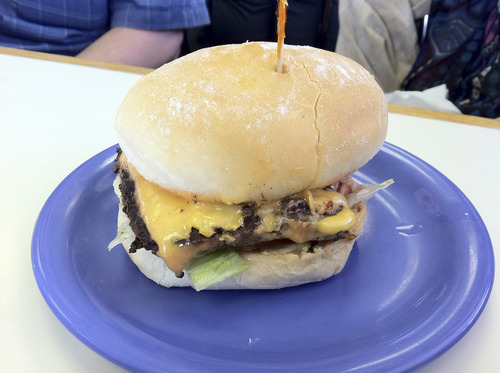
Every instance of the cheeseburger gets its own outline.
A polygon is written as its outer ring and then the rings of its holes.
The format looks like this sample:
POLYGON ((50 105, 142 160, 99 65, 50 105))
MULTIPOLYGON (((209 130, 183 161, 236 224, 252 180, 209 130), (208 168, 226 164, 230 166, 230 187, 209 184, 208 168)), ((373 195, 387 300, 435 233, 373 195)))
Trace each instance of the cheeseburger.
POLYGON ((387 106, 383 92, 369 73, 353 61, 334 53, 309 47, 287 46, 283 72, 277 72, 276 43, 246 43, 238 45, 226 45, 200 50, 171 62, 143 77, 130 89, 119 109, 115 125, 119 142, 116 172, 115 190, 120 200, 117 236, 109 248, 122 243, 133 261, 146 276, 163 286, 190 286, 196 289, 270 289, 288 287, 326 279, 342 270, 366 219, 366 199, 392 181, 375 186, 357 185, 349 175, 369 161, 383 145, 387 128, 387 106))

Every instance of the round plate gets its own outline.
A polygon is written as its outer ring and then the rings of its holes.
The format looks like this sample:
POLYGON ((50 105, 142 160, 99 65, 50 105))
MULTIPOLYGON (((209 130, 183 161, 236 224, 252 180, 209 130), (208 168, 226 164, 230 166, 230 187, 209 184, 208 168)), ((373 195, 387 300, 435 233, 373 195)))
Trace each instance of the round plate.
POLYGON ((429 165, 393 145, 386 144, 373 160, 355 174, 355 179, 365 183, 377 183, 393 177, 395 184, 380 192, 368 202, 368 221, 365 232, 358 240, 343 272, 325 281, 280 290, 258 291, 207 291, 198 293, 189 288, 162 288, 143 276, 120 246, 109 252, 106 245, 115 237, 118 201, 112 190, 114 147, 106 150, 86 162, 66 178, 52 194, 41 211, 34 232, 32 247, 33 268, 40 290, 54 313, 71 332, 91 348, 122 367, 134 371, 253 371, 280 370, 287 371, 382 371, 415 369, 437 357, 460 339, 478 318, 488 299, 494 276, 494 262, 491 242, 481 218, 466 197, 445 177, 429 165))

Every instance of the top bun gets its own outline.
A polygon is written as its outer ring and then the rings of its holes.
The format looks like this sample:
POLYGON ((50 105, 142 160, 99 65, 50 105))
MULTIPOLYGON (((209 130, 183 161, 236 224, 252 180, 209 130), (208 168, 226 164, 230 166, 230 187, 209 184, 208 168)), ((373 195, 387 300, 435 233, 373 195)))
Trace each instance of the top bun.
POLYGON ((387 129, 387 105, 383 92, 369 72, 354 61, 334 53, 310 47, 284 46, 284 73, 277 73, 276 43, 246 43, 235 45, 224 45, 197 51, 165 65, 140 79, 129 91, 119 109, 116 120, 119 143, 128 160, 144 178, 183 196, 195 195, 200 200, 229 203, 238 203, 246 201, 273 200, 310 188, 320 187, 333 183, 362 166, 376 154, 383 144, 387 129))

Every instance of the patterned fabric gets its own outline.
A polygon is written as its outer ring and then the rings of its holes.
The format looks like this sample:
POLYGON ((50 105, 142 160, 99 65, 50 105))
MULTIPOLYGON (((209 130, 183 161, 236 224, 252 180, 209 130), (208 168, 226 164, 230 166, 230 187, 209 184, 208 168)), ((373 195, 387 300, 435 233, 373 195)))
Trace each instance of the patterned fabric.
POLYGON ((209 23, 209 17, 204 0, 24 0, 0 0, 0 45, 9 47, 70 55, 74 55, 78 53, 112 27, 128 27, 141 29, 154 30, 182 29, 209 23))
POLYGON ((402 89, 419 91, 445 83, 449 91, 449 98, 464 114, 468 114, 493 118, 500 117, 500 0, 434 0, 430 10, 427 34, 418 57, 411 71, 402 85, 402 89))

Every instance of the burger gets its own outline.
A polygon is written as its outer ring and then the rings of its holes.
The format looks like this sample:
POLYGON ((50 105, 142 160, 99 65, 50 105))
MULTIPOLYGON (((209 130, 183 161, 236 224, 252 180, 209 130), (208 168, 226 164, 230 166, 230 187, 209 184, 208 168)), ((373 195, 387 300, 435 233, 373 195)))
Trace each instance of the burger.
POLYGON ((196 289, 275 289, 324 280, 341 271, 366 220, 366 200, 378 190, 389 185, 391 181, 376 185, 358 185, 350 175, 370 160, 383 145, 387 129, 387 105, 383 92, 370 74, 354 61, 331 52, 304 46, 286 46, 283 72, 277 72, 277 43, 252 42, 203 49, 180 58, 142 77, 128 92, 118 110, 115 126, 119 142, 114 189, 119 198, 118 233, 109 248, 122 244, 131 259, 146 276, 164 287, 190 286, 196 289))

